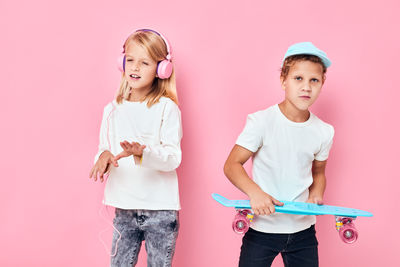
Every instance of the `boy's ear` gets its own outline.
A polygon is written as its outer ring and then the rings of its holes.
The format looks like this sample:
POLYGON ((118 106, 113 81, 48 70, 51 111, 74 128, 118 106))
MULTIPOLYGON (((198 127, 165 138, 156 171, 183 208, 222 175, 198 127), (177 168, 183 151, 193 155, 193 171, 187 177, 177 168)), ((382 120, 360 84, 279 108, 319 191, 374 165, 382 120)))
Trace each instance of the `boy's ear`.
POLYGON ((280 79, 282 89, 285 90, 286 88, 286 82, 282 76, 280 79))

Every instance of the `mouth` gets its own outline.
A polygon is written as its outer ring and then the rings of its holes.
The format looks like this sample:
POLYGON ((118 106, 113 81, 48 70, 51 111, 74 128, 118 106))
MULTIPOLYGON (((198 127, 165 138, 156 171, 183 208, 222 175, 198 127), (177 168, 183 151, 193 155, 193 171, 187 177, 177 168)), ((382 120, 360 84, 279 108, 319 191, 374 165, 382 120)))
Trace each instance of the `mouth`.
POLYGON ((300 96, 300 98, 305 99, 310 99, 312 97, 308 96, 300 96))
POLYGON ((129 77, 135 80, 137 80, 141 78, 139 75, 134 74, 130 74, 129 77))

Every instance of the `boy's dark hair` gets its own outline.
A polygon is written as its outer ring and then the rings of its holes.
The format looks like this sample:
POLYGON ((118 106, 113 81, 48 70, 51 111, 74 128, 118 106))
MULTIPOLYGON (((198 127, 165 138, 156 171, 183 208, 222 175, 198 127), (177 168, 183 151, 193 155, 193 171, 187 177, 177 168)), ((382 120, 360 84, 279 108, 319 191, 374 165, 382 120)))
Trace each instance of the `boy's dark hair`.
POLYGON ((296 55, 290 56, 286 58, 281 69, 281 73, 280 75, 281 79, 286 80, 287 77, 290 69, 296 62, 303 61, 309 61, 320 64, 322 67, 323 71, 323 75, 325 74, 327 69, 320 58, 314 55, 302 54, 298 55, 296 55))

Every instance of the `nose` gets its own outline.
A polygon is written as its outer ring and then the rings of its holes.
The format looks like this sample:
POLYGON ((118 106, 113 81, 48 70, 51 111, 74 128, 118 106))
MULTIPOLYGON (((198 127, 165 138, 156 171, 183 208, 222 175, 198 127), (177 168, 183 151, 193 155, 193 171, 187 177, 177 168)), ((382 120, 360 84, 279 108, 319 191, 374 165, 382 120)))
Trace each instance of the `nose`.
POLYGON ((311 90, 311 86, 309 82, 305 82, 302 88, 303 91, 310 92, 311 90))

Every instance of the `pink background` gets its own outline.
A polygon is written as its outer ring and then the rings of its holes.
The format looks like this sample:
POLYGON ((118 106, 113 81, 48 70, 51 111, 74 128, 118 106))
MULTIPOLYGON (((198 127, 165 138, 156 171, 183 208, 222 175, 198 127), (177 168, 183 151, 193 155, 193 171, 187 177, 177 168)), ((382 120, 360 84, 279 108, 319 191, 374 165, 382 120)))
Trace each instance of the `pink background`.
MULTIPOLYGON (((179 170, 181 197, 181 227, 174 260, 174 267, 236 266, 242 238, 233 233, 230 226, 234 213, 232 209, 223 208, 210 198, 213 191, 233 198, 245 197, 225 177, 222 171, 224 161, 245 123, 246 115, 281 101, 284 93, 279 86, 279 69, 282 57, 290 44, 301 41, 310 41, 325 50, 333 61, 322 94, 312 109, 318 116, 335 126, 336 134, 327 169, 328 185, 325 197, 325 203, 365 209, 374 213, 374 218, 358 218, 356 222, 360 235, 358 242, 348 246, 339 240, 332 216, 319 216, 317 225, 321 266, 399 266, 397 224, 400 219, 397 203, 400 183, 398 171, 399 129, 398 106, 399 24, 399 1, 380 1, 378 6, 365 1, 246 1, 92 1, 0 1, 1 58, 1 158, 0 215, 0 266, 108 266, 109 258, 98 237, 99 232, 106 228, 103 238, 109 248, 111 232, 108 222, 112 219, 112 210, 105 210, 100 203, 104 185, 87 179, 97 147, 102 108, 113 96, 119 84, 120 74, 115 65, 125 37, 135 28, 149 27, 159 30, 167 36, 173 44, 179 95, 183 117, 184 136, 182 144, 184 158, 179 170), (99 211, 106 216, 106 221, 99 215, 99 211)), ((141 253, 139 266, 145 266, 145 254, 141 253)), ((273 266, 283 266, 279 256, 273 266)))

